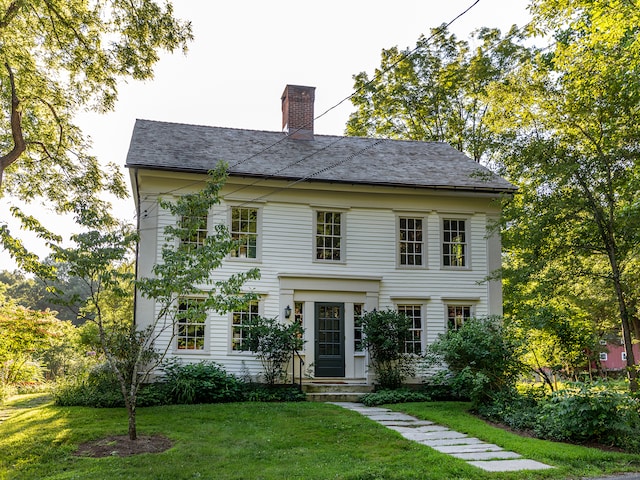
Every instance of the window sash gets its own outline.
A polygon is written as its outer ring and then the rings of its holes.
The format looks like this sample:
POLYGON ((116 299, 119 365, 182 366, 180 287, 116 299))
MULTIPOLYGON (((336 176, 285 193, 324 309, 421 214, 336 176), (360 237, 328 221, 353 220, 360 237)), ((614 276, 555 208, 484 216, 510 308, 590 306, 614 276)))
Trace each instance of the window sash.
POLYGON ((208 219, 206 215, 202 216, 191 217, 183 216, 180 221, 181 228, 189 228, 191 223, 192 222, 196 222, 197 228, 196 228, 180 239, 181 245, 187 248, 198 248, 203 245, 208 234, 208 229, 207 225, 208 219))
POLYGON ((184 298, 179 300, 176 322, 176 348, 179 350, 205 350, 206 321, 206 312, 198 310, 194 305, 203 302, 203 299, 193 298, 184 298))
POLYGON ((399 263, 403 266, 424 266, 423 218, 399 217, 399 223, 398 234, 399 240, 398 244, 399 252, 399 263))
POLYGON ((231 347, 233 351, 244 351, 244 344, 248 339, 248 326, 251 321, 259 315, 259 305, 257 301, 252 301, 243 309, 232 312, 232 332, 231 347))
POLYGON ((449 330, 458 330, 464 323, 464 322, 472 317, 472 307, 469 305, 447 305, 447 326, 449 330))
POLYGON ((422 305, 398 305, 397 310, 398 312, 403 314, 411 320, 410 335, 409 339, 405 341, 404 349, 404 353, 417 354, 422 354, 422 338, 423 334, 422 327, 422 305))
POLYGON ((238 248, 230 252, 230 256, 238 258, 246 258, 255 259, 258 255, 257 249, 258 243, 258 208, 232 207, 231 220, 231 227, 230 232, 232 239, 238 243, 238 248))
POLYGON ((342 213, 330 211, 316 211, 316 234, 315 238, 316 248, 315 256, 316 260, 331 261, 342 261, 342 213))
POLYGON ((466 229, 466 221, 461 219, 443 219, 443 265, 447 267, 467 267, 467 252, 466 229))

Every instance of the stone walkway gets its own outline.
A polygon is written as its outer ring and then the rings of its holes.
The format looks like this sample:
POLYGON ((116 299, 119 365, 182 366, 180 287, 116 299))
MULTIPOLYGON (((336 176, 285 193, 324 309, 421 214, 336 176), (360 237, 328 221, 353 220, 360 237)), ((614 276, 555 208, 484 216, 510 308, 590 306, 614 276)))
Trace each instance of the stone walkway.
POLYGON ((525 459, 515 452, 506 451, 497 445, 486 443, 480 440, 435 424, 429 421, 420 420, 409 415, 378 407, 367 407, 361 403, 341 402, 330 402, 336 405, 355 411, 389 428, 398 432, 405 438, 466 461, 471 465, 492 472, 499 472, 549 469, 554 467, 532 460, 525 459))

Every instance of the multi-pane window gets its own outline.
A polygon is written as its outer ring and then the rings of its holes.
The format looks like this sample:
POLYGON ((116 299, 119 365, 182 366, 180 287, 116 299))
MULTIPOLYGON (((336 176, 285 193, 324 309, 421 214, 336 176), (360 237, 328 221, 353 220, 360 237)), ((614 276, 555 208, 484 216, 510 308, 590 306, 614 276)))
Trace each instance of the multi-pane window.
POLYGON ((203 245, 207 236, 207 215, 203 216, 182 216, 180 223, 180 228, 183 229, 183 234, 181 238, 181 245, 188 249, 197 248, 203 245))
POLYGON ((410 319, 411 323, 409 337, 405 342, 405 346, 404 353, 420 354, 422 351, 422 305, 399 305, 397 308, 399 313, 403 314, 410 319))
POLYGON ((423 266, 423 220, 420 218, 399 217, 399 264, 405 266, 423 266))
POLYGON ((363 304, 354 304, 354 352, 364 352, 363 341, 362 325, 363 309, 363 304))
POLYGON ((202 299, 194 298, 183 298, 179 300, 176 321, 176 346, 178 350, 204 350, 205 346, 206 311, 201 308, 202 299))
POLYGON ((342 260, 341 241, 342 243, 342 213, 338 212, 324 211, 316 211, 316 228, 315 245, 316 251, 315 255, 317 260, 323 260, 338 261, 342 260))
POLYGON ((447 325, 449 330, 457 330, 464 324, 465 320, 470 319, 472 315, 472 307, 468 305, 447 305, 447 325))
POLYGON ((447 267, 463 267, 467 266, 467 245, 465 225, 465 220, 453 219, 444 219, 443 224, 443 265, 447 267))
POLYGON ((252 320, 259 316, 259 306, 257 301, 251 301, 247 306, 232 313, 232 350, 237 351, 242 351, 246 349, 244 344, 248 339, 248 327, 252 320))
POLYGON ((233 257, 254 259, 257 258, 258 229, 258 209, 254 208, 238 207, 233 207, 231 215, 231 235, 233 240, 237 242, 237 247, 229 254, 233 257))

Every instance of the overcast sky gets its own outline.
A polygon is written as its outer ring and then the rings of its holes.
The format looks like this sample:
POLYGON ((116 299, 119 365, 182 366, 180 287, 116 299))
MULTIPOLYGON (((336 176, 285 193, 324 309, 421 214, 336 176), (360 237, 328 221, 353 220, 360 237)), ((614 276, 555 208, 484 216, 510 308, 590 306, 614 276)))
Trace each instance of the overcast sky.
MULTIPOLYGON (((94 152, 102 162, 112 161, 123 167, 135 118, 215 126, 274 131, 281 130, 281 95, 286 84, 316 86, 315 116, 332 109, 315 123, 315 133, 341 135, 353 106, 347 101, 337 108, 332 108, 352 94, 353 75, 366 70, 370 75, 380 64, 380 50, 392 47, 413 48, 421 34, 429 35, 430 29, 449 22, 474 4, 470 10, 449 27, 462 40, 479 27, 496 27, 506 31, 512 24, 523 25, 529 20, 527 9, 528 0, 440 0, 325 0, 318 2, 283 0, 251 0, 228 2, 216 2, 208 0, 173 0, 176 17, 191 20, 195 37, 186 56, 179 53, 163 55, 152 81, 121 84, 115 111, 107 114, 81 114, 79 124, 92 139, 94 152)), ((135 222, 134 202, 128 200, 114 205, 120 218, 135 222)), ((15 268, 6 251, 0 251, 0 270, 15 268)), ((0 199, 0 211, 7 212, 11 199, 0 199)), ((55 226, 64 221, 55 219, 55 226)))

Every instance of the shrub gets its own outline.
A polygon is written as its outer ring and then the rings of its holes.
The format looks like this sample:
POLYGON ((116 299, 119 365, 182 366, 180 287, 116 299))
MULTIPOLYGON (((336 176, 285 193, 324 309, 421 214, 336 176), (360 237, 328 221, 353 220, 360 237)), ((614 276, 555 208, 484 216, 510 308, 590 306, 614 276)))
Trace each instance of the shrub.
POLYGON ((431 397, 427 393, 419 391, 407 389, 397 389, 393 390, 382 390, 367 394, 361 398, 361 402, 367 406, 375 406, 385 404, 391 404, 411 402, 419 402, 430 401, 431 397))
POLYGON ((58 382, 53 390, 54 401, 57 405, 64 406, 116 407, 120 407, 124 406, 124 402, 121 392, 119 382, 112 371, 107 364, 99 364, 86 374, 77 376, 73 378, 67 378, 58 382))
POLYGON ((251 320, 247 327, 247 341, 242 344, 242 348, 255 352, 263 366, 265 381, 269 384, 274 384, 284 380, 286 376, 286 368, 295 350, 300 350, 304 343, 303 336, 304 330, 301 325, 295 322, 291 323, 283 323, 274 318, 266 318, 258 317, 251 320))
POLYGON ((214 362, 203 361, 198 363, 183 364, 176 362, 169 363, 163 367, 165 374, 163 382, 163 387, 167 394, 171 403, 185 404, 206 403, 216 403, 238 401, 242 399, 241 382, 234 376, 229 374, 219 365, 214 362))
POLYGON ((480 405, 477 409, 477 413, 488 420, 501 423, 513 429, 533 432, 537 423, 540 412, 540 404, 544 397, 544 386, 539 390, 530 390, 526 392, 520 393, 516 391, 507 391, 497 393, 490 404, 480 405))
POLYGON ((563 441, 582 442, 593 441, 621 447, 634 452, 640 452, 640 402, 624 392, 618 392, 600 385, 593 385, 578 383, 568 388, 556 392, 541 404, 540 411, 535 428, 536 434, 544 438, 563 441))
POLYGON ((377 379, 381 388, 386 389, 395 389, 400 387, 406 378, 415 374, 415 363, 416 357, 411 353, 405 353, 405 342, 410 339, 410 333, 411 321, 408 317, 393 310, 375 311, 364 314, 362 321, 363 342, 369 353, 371 364, 375 370, 377 379))
POLYGON ((461 378, 448 371, 443 370, 425 379, 423 386, 424 391, 432 400, 445 401, 449 401, 453 400, 460 401, 469 401, 468 390, 465 383, 461 382, 461 378))
POLYGON ((428 348, 432 363, 436 359, 443 361, 454 375, 452 382, 457 383, 459 388, 467 393, 474 405, 490 404, 495 395, 501 392, 514 390, 517 378, 525 370, 517 355, 517 345, 504 329, 501 319, 494 317, 467 320, 459 330, 449 330, 428 348))

